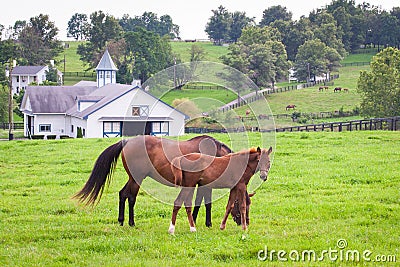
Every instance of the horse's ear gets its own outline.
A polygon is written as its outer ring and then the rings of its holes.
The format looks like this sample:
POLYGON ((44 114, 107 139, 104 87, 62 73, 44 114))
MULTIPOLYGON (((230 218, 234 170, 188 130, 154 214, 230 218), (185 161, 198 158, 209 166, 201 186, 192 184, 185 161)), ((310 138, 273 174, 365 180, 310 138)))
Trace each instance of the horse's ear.
POLYGON ((272 147, 271 145, 268 151, 268 154, 271 154, 272 152, 272 147))
POLYGON ((260 147, 257 147, 257 153, 259 153, 260 155, 261 151, 260 147))
POLYGON ((249 196, 249 197, 253 197, 256 193, 255 191, 254 193, 250 193, 249 196))

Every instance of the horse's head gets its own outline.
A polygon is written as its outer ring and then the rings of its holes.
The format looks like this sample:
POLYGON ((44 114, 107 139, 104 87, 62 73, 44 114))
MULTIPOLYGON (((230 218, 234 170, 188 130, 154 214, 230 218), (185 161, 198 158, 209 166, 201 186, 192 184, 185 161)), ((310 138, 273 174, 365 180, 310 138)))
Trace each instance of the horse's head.
POLYGON ((258 160, 258 165, 256 171, 260 171, 260 178, 264 181, 266 181, 270 167, 270 155, 272 152, 272 148, 271 146, 268 150, 266 149, 260 149, 258 146, 257 151, 258 155, 259 153, 258 160))
MULTIPOLYGON (((231 211, 231 214, 233 219, 237 224, 238 226, 241 225, 241 217, 239 205, 238 200, 235 200, 234 205, 234 206, 231 211)), ((251 200, 250 198, 256 193, 248 194, 246 190, 246 224, 249 225, 249 210, 251 202, 251 200)))

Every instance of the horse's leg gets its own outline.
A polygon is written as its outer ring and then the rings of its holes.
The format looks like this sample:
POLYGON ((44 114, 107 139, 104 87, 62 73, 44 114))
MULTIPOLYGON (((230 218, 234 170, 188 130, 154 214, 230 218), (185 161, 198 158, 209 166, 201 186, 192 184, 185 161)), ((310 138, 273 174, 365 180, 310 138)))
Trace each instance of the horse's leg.
POLYGON ((211 227, 212 225, 211 213, 212 199, 212 188, 205 187, 203 190, 204 194, 204 199, 206 211, 206 219, 205 223, 206 227, 211 227))
POLYGON ((226 222, 230 212, 232 209, 234 205, 234 201, 236 198, 236 189, 231 189, 228 201, 226 208, 226 211, 220 226, 221 231, 222 230, 224 230, 226 226, 226 222))
POLYGON ((189 187, 191 188, 184 188, 185 190, 184 202, 186 210, 191 232, 196 232, 195 224, 194 220, 192 216, 192 201, 195 188, 193 187, 189 187))
POLYGON ((195 206, 194 206, 192 215, 194 222, 196 222, 197 216, 203 199, 204 195, 202 188, 203 188, 202 186, 198 186, 195 201, 195 206))
POLYGON ((130 193, 128 194, 129 212, 129 225, 131 226, 135 226, 134 217, 134 208, 136 200, 136 198, 140 188, 140 186, 134 179, 130 179, 128 182, 129 186, 128 190, 130 193))
POLYGON ((247 207, 246 200, 246 196, 245 191, 246 193, 246 188, 244 184, 243 185, 239 184, 237 186, 237 195, 241 218, 242 229, 245 230, 247 229, 246 212, 246 205, 247 207))
POLYGON ((119 192, 119 213, 118 220, 121 226, 123 226, 124 220, 125 204, 127 197, 128 199, 129 190, 128 186, 129 180, 128 181, 125 185, 119 192))
POLYGON ((183 201, 184 189, 186 188, 182 188, 180 192, 174 202, 174 206, 171 220, 168 232, 171 234, 174 234, 176 221, 177 215, 182 205, 183 201))

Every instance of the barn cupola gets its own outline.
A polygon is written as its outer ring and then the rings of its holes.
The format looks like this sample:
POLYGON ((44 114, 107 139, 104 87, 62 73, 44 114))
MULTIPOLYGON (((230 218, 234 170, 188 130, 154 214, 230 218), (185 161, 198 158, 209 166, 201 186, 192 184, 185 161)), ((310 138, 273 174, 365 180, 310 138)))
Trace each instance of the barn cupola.
POLYGON ((105 85, 110 83, 115 84, 116 82, 116 74, 117 70, 118 70, 113 62, 109 53, 108 50, 106 50, 96 68, 97 78, 97 87, 99 88, 105 85))

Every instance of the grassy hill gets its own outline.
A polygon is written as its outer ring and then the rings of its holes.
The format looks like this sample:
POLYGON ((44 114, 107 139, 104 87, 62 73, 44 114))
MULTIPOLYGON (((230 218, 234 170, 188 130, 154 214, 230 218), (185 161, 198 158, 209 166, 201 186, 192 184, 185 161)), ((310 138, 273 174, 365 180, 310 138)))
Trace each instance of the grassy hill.
MULTIPOLYGON (((128 179, 120 160, 109 188, 105 190, 99 205, 92 209, 84 209, 76 204, 70 197, 84 186, 95 160, 104 149, 119 139, 38 140, 30 141, 0 142, 0 243, 0 266, 100 266, 166 265, 171 266, 204 265, 213 266, 241 266, 280 265, 275 253, 272 260, 260 261, 257 257, 258 252, 263 249, 293 251, 315 250, 319 258, 324 250, 352 251, 372 251, 371 260, 378 255, 398 255, 398 230, 400 226, 399 168, 394 168, 400 160, 400 140, 397 132, 358 132, 324 133, 278 133, 276 137, 277 146, 274 152, 274 158, 268 181, 263 183, 252 200, 249 231, 243 236, 242 230, 229 218, 226 230, 222 232, 218 227, 224 213, 227 196, 213 203, 212 213, 213 227, 208 230, 204 225, 205 218, 203 206, 200 211, 196 233, 190 233, 184 209, 178 215, 176 235, 172 237, 167 233, 173 206, 158 201, 145 192, 146 184, 139 194, 135 209, 136 227, 120 226, 117 221, 118 192, 128 179), (338 249, 337 242, 341 239, 348 241, 346 249, 338 249)), ((360 262, 341 260, 331 261, 326 253, 323 261, 311 260, 293 262, 289 259, 290 264, 298 266, 310 265, 317 266, 336 264, 346 266, 369 263, 361 258, 360 262)), ((213 136, 229 145, 229 135, 220 134, 213 136)), ((255 133, 249 133, 250 145, 258 145, 255 133)), ((257 174, 251 179, 259 179, 257 174)))
MULTIPOLYGON (((286 111, 285 108, 288 104, 295 104, 299 112, 311 113, 322 112, 331 112, 340 110, 349 111, 356 109, 360 102, 360 98, 356 91, 356 86, 360 71, 369 69, 368 65, 362 66, 353 66, 343 67, 339 69, 340 78, 334 81, 334 86, 338 86, 350 89, 349 93, 333 93, 333 86, 329 91, 319 92, 317 87, 313 87, 301 90, 269 95, 267 98, 273 114, 290 114, 294 111, 286 111)), ((215 62, 219 62, 219 57, 228 52, 227 47, 221 46, 216 46, 209 42, 170 42, 174 53, 178 53, 183 62, 190 60, 190 49, 193 44, 202 46, 206 52, 206 60, 215 62)), ((164 96, 162 99, 170 105, 175 98, 201 98, 203 97, 215 99, 224 103, 227 103, 237 98, 233 93, 225 90, 195 90, 188 89, 184 90, 171 92, 164 96)), ((80 72, 86 69, 76 53, 77 46, 81 42, 68 42, 69 46, 65 51, 66 63, 66 71, 75 71, 80 72)), ((368 51, 368 53, 360 54, 352 54, 346 57, 341 63, 345 64, 359 62, 369 62, 377 51, 368 51)), ((94 78, 74 76, 76 77, 66 77, 66 84, 74 84, 81 80, 94 80, 94 78)), ((199 100, 197 102, 201 110, 209 110, 215 108, 214 106, 208 106, 209 102, 199 100)), ((295 124, 291 119, 280 119, 276 121, 278 126, 287 126, 295 124)), ((235 110, 238 115, 244 116, 248 107, 243 107, 235 110)), ((314 122, 331 121, 330 119, 315 120, 314 122)), ((287 85, 287 83, 278 83, 278 87, 287 85)), ((342 120, 356 119, 360 117, 350 117, 342 120)), ((59 61, 59 66, 62 70, 60 64, 64 63, 59 61)), ((63 58, 62 54, 59 59, 63 58)))
POLYGON ((178 54, 183 62, 189 62, 190 60, 190 52, 192 45, 198 45, 203 48, 205 52, 205 56, 204 61, 221 62, 220 57, 228 53, 228 48, 225 46, 217 46, 215 45, 211 42, 198 42, 194 43, 190 42, 170 42, 171 46, 174 53, 178 54))

